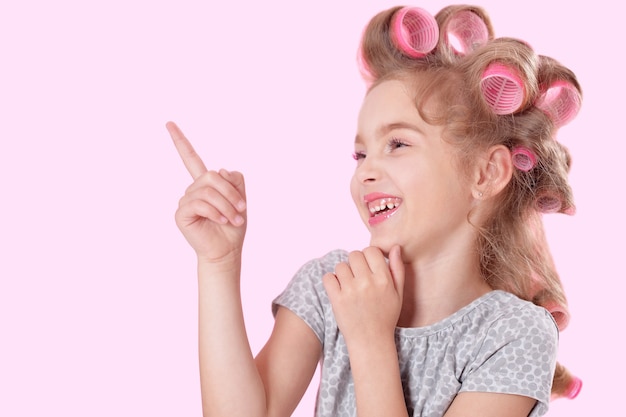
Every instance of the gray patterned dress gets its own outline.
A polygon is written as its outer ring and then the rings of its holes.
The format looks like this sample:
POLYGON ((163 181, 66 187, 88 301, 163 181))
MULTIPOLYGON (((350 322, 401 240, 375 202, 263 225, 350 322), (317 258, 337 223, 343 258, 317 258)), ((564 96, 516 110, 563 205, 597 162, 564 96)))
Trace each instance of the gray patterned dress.
MULTIPOLYGON (((458 392, 489 392, 515 394, 531 397, 539 401, 529 416, 538 417, 547 412, 558 341, 558 331, 552 316, 544 309, 504 291, 495 290, 481 297, 439 322, 425 327, 396 329, 396 341, 406 404, 410 416, 442 417, 458 392)), ((297 273, 282 293, 273 302, 273 312, 280 305, 294 312, 308 324, 322 343, 321 378, 315 410, 315 417, 352 417, 356 415, 354 389, 346 345, 334 318, 331 305, 322 283, 322 276, 328 272, 333 272, 337 263, 347 260, 347 251, 335 250, 322 257, 306 263, 297 273)))

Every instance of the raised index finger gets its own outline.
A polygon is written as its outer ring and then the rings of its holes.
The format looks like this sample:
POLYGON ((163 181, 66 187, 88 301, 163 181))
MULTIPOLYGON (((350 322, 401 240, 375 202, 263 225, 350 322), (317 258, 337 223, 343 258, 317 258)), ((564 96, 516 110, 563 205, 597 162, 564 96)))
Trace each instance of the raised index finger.
POLYGON ((206 172, 208 171, 202 160, 188 140, 176 124, 172 122, 167 122, 166 127, 170 134, 176 148, 186 168, 194 180, 206 172))

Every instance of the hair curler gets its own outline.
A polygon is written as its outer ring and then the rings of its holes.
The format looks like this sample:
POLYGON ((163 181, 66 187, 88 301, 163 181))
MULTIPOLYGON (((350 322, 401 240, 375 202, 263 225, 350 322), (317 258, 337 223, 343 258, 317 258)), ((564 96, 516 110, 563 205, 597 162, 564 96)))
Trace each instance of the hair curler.
POLYGON ((552 302, 547 302, 542 306, 550 313, 554 319, 560 332, 563 331, 569 323, 569 315, 567 311, 561 306, 556 303, 552 302))
POLYGON ((576 207, 572 205, 568 206, 563 212, 565 214, 572 216, 576 214, 576 207))
POLYGON ((489 31, 485 22, 479 15, 469 10, 460 10, 449 17, 442 31, 444 34, 444 41, 455 54, 463 56, 475 50, 486 43, 489 38, 489 31))
POLYGON ((363 54, 362 45, 359 45, 357 52, 357 66, 360 74, 367 86, 371 85, 373 82, 375 77, 372 74, 369 66, 363 54))
POLYGON ((403 7, 394 14, 391 23, 391 33, 392 39, 397 48, 401 50, 406 55, 413 58, 421 58, 433 50, 437 44, 439 37, 439 29, 436 21, 434 17, 424 9, 417 7, 403 7))
POLYGON ((485 100, 495 113, 500 115, 511 114, 519 110, 524 101, 525 91, 524 85, 516 70, 499 62, 495 62, 488 65, 483 74, 480 86, 485 100))
POLYGON ((581 390, 583 384, 581 379, 577 377, 573 376, 572 381, 567 390, 564 394, 565 397, 569 399, 573 399, 577 397, 581 390))
POLYGON ((546 194, 539 196, 536 201, 536 206, 539 211, 545 214, 555 213, 560 211, 562 207, 561 199, 556 196, 552 194, 546 193, 546 194))
POLYGON ((581 391, 583 386, 582 380, 578 377, 573 375, 565 368, 561 364, 557 362, 555 372, 555 376, 551 398, 551 400, 555 400, 559 398, 564 398, 573 399, 577 397, 581 391))
POLYGON ((553 121, 556 126, 560 127, 566 124, 575 118, 581 106, 581 98, 579 92, 570 82, 559 80, 551 84, 541 95, 536 102, 536 106, 545 112, 553 121))
POLYGON ((514 147, 511 153, 513 164, 516 168, 524 172, 527 172, 534 168, 536 164, 536 157, 534 153, 528 148, 523 146, 514 147))

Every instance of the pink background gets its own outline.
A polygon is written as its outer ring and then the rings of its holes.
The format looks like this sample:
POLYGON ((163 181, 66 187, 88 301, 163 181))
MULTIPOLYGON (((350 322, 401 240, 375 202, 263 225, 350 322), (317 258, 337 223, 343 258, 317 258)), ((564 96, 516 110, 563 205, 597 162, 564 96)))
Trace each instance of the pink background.
MULTIPOLYGON (((270 302, 301 264, 334 248, 360 249, 367 245, 367 236, 353 209, 347 186, 354 165, 351 157, 356 115, 365 89, 354 64, 359 33, 372 14, 397 3, 389 1, 242 1, 208 5, 199 1, 23 1, 0 5, 0 120, 2 125, 0 157, 0 416, 184 416, 201 415, 196 340, 196 283, 194 256, 172 220, 177 202, 190 180, 163 126, 168 119, 178 122, 211 168, 238 169, 247 175, 249 222, 243 269, 243 297, 252 348, 257 352, 271 331, 270 302)), ((571 181, 577 196, 578 214, 573 217, 554 215, 545 217, 550 243, 570 300, 573 321, 561 337, 560 359, 586 383, 577 400, 554 402, 549 416, 616 415, 626 370, 621 352, 624 283, 623 252, 626 227, 622 211, 624 132, 622 65, 623 20, 608 0, 595 1, 584 7, 572 7, 570 0, 511 2, 487 0, 478 3, 490 12, 498 36, 522 37, 540 53, 553 56, 577 72, 585 92, 585 106, 577 119, 561 131, 559 137, 575 155, 571 181)), ((315 388, 311 388, 294 416, 311 416, 315 388)), ((447 3, 431 0, 422 5, 434 14, 447 3)))

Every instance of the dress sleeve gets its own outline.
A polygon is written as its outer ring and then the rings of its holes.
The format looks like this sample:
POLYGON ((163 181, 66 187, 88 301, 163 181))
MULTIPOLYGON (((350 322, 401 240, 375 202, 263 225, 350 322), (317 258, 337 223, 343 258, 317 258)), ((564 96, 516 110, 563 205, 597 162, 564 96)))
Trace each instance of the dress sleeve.
POLYGON ((551 315, 545 309, 529 304, 527 308, 515 309, 495 321, 489 329, 473 361, 466 370, 460 392, 490 392, 521 395, 536 399, 537 403, 529 416, 535 417, 542 416, 547 412, 555 366, 558 343, 558 329, 551 315))
POLYGON ((325 329, 325 319, 328 314, 332 315, 332 308, 323 285, 322 278, 326 272, 334 272, 336 264, 347 259, 347 252, 340 250, 335 250, 320 258, 311 260, 301 267, 291 280, 285 289, 272 303, 272 311, 275 316, 279 305, 289 309, 302 319, 314 332, 320 341, 323 342, 325 329))

